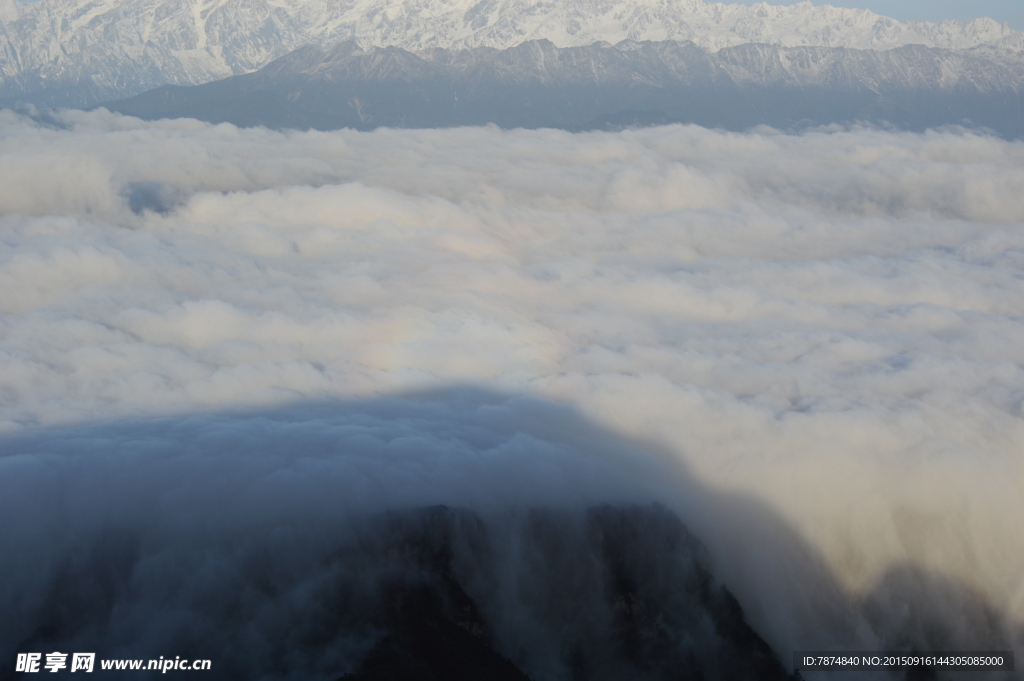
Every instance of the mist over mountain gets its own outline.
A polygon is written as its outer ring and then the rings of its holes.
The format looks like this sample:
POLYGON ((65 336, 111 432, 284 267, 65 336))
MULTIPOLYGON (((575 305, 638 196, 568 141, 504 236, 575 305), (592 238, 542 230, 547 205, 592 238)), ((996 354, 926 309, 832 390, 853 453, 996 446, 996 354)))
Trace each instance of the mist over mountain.
MULTIPOLYGON (((212 660, 217 678, 389 681, 674 680, 680 675, 724 681, 793 681, 764 640, 748 624, 736 599, 713 573, 709 552, 665 505, 622 502, 645 497, 634 465, 645 458, 620 438, 555 405, 466 389, 348 403, 309 401, 280 408, 124 421, 0 438, 1 510, 28 519, 0 530, 0 541, 16 550, 0 557, 0 606, 21 616, 0 621, 0 654, 13 659, 14 650, 92 649, 145 658, 158 649, 212 660), (72 513, 49 509, 45 500, 67 483, 77 490, 64 498, 72 513), (16 556, 29 556, 40 569, 26 572, 16 556), (52 475, 22 463, 44 460, 52 475), (184 495, 194 512, 183 512, 178 500, 184 495), (126 444, 111 451, 102 441, 126 444), (64 527, 75 539, 62 541, 64 527)), ((3 666, 0 679, 24 678, 3 666)))
POLYGON ((327 48, 352 40, 364 47, 397 47, 411 51, 484 47, 507 49, 527 41, 547 39, 559 47, 580 47, 603 41, 690 41, 708 53, 748 43, 882 50, 911 45, 949 49, 989 48, 1016 53, 1024 49, 1024 35, 988 18, 964 22, 899 22, 867 11, 800 4, 788 7, 725 5, 697 0, 651 0, 532 2, 521 0, 429 0, 399 4, 388 0, 306 1, 267 3, 256 0, 45 0, 28 3, 0 0, 0 103, 28 102, 51 106, 85 106, 133 95, 165 84, 190 85, 250 72, 305 45, 327 48))
POLYGON ((192 87, 164 86, 129 99, 102 104, 108 109, 146 119, 188 117, 210 122, 275 128, 318 129, 397 127, 442 127, 493 123, 505 128, 615 129, 630 126, 683 122, 742 131, 763 124, 786 130, 839 123, 868 122, 915 130, 952 124, 988 128, 1007 138, 1024 135, 1024 56, 987 49, 950 50, 913 45, 885 51, 747 44, 708 53, 692 42, 626 42, 561 48, 544 39, 505 49, 427 50, 417 54, 395 47, 362 49, 352 41, 326 49, 308 45, 252 73, 192 87))

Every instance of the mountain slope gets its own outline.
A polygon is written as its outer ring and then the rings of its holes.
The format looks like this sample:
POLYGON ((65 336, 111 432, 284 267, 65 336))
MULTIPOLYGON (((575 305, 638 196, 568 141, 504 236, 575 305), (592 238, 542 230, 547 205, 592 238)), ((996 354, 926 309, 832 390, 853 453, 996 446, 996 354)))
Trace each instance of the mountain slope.
POLYGON ((104 106, 112 110, 149 119, 183 117, 248 126, 261 125, 276 128, 314 128, 437 127, 494 123, 504 127, 558 127, 572 129, 627 126, 679 121, 740 130, 763 124, 784 128, 865 121, 916 130, 953 124, 987 127, 1008 138, 1024 135, 1024 58, 983 50, 957 51, 911 46, 885 51, 744 45, 709 53, 692 43, 624 41, 614 46, 604 43, 560 49, 548 41, 531 41, 509 49, 426 50, 418 55, 395 47, 362 50, 352 41, 327 49, 304 47, 253 73, 191 87, 167 86, 104 106))
POLYGON ((353 39, 363 46, 393 46, 412 51, 440 48, 492 47, 504 50, 528 40, 548 39, 560 47, 588 45, 598 41, 690 41, 708 52, 751 42, 785 46, 816 46, 882 50, 913 44, 950 49, 964 49, 982 46, 1018 52, 1024 50, 1024 35, 988 19, 936 24, 921 22, 901 23, 869 12, 803 3, 790 7, 726 5, 695 0, 562 0, 555 2, 532 0, 135 0, 41 0, 31 3, 0 0, 0 102, 27 101, 48 105, 79 106, 130 95, 165 84, 194 84, 252 71, 306 44, 328 47, 353 39))

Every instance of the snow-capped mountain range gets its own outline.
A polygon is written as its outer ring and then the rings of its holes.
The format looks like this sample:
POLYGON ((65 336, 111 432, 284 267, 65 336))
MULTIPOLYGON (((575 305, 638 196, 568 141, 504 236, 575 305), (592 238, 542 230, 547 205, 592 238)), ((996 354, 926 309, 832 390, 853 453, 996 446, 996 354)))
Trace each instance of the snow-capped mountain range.
POLYGON ((963 22, 900 22, 866 11, 800 3, 793 6, 727 5, 696 0, 201 0, 40 0, 30 3, 0 0, 0 101, 22 100, 55 105, 83 105, 131 95, 165 84, 194 84, 252 71, 304 45, 327 47, 352 40, 366 47, 394 46, 415 52, 433 48, 513 47, 529 40, 547 39, 559 47, 583 46, 602 41, 691 41, 709 53, 747 43, 884 50, 915 44, 944 49, 974 49, 1024 54, 1024 34, 987 18, 963 22))

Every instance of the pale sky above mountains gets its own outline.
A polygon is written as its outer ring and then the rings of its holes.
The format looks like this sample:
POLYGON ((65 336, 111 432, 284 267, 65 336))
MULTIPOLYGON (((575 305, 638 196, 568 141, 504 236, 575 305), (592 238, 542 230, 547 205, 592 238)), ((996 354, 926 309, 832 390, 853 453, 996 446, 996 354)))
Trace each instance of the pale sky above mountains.
MULTIPOLYGON (((828 4, 839 7, 859 8, 868 9, 878 14, 891 17, 901 21, 922 20, 937 22, 949 19, 962 21, 982 17, 989 17, 1002 23, 1006 23, 1016 30, 1024 30, 1024 4, 1017 0, 976 0, 970 3, 963 0, 830 0, 829 2, 813 1, 814 5, 828 4)), ((759 0, 729 0, 747 5, 756 4, 759 0)), ((768 4, 794 4, 775 1, 768 4)))

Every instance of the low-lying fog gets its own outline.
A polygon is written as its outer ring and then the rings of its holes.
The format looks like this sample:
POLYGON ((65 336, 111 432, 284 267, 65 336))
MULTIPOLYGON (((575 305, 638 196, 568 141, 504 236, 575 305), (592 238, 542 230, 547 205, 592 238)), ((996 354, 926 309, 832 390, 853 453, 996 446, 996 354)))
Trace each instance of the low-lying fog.
POLYGON ((281 518, 307 529, 302 542, 332 541, 305 520, 359 511, 433 503, 483 506, 651 498, 671 506, 707 546, 719 574, 786 665, 792 650, 829 645, 869 648, 896 641, 908 609, 920 611, 952 648, 1024 646, 1024 144, 959 131, 901 134, 867 129, 831 130, 788 136, 766 129, 740 135, 683 126, 591 134, 487 128, 283 133, 177 121, 146 123, 100 111, 33 120, 2 110, 0 126, 0 540, 0 609, 19 613, 25 623, 0 626, 0 651, 25 638, 54 566, 113 527, 144 521, 154 545, 206 528, 270 527, 281 518), (623 439, 613 446, 594 433, 560 433, 559 423, 587 423, 623 439))

